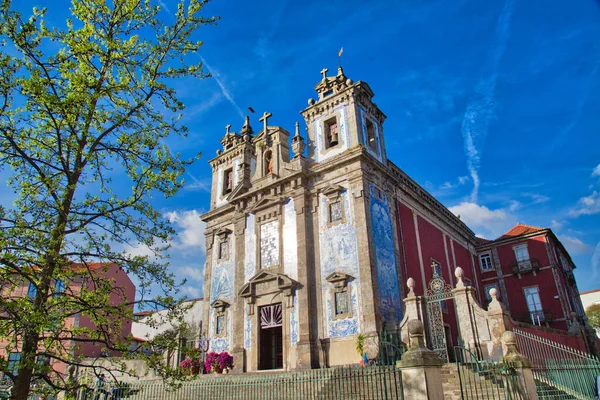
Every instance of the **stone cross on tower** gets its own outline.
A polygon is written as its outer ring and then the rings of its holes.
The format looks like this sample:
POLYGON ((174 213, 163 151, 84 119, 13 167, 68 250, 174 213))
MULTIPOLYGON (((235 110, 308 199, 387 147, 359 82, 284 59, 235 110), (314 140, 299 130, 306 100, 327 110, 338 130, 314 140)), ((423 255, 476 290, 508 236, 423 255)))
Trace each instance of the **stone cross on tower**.
POLYGON ((320 72, 323 76, 323 81, 325 81, 327 77, 326 76, 326 72, 327 74, 328 70, 327 68, 323 68, 321 72, 320 72))
POLYGON ((263 116, 258 120, 261 121, 264 123, 264 130, 265 134, 267 134, 268 118, 272 116, 272 113, 264 112, 263 116))
POLYGON ((229 135, 231 126, 230 124, 227 124, 225 128, 226 128, 226 135, 229 135))

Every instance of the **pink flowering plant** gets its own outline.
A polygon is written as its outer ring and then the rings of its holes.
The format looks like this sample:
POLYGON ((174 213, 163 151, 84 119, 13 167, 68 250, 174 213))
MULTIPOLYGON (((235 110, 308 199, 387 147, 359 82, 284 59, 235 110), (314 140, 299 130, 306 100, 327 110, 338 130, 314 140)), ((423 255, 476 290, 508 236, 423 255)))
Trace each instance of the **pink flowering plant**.
POLYGON ((214 371, 221 374, 224 370, 233 368, 233 357, 226 352, 217 353, 215 352, 209 352, 206 356, 205 364, 205 368, 207 372, 214 371))
POLYGON ((191 375, 192 373, 192 360, 188 357, 187 357, 179 363, 179 367, 181 371, 184 375, 191 375))

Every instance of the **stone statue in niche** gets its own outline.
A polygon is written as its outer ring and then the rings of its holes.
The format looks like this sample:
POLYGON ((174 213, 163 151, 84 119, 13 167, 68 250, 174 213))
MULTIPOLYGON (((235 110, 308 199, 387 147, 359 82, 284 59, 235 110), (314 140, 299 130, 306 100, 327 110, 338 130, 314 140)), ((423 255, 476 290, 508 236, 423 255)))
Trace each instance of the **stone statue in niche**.
POLYGON ((271 150, 268 150, 265 154, 264 162, 265 164, 265 175, 267 175, 273 173, 273 159, 271 150))

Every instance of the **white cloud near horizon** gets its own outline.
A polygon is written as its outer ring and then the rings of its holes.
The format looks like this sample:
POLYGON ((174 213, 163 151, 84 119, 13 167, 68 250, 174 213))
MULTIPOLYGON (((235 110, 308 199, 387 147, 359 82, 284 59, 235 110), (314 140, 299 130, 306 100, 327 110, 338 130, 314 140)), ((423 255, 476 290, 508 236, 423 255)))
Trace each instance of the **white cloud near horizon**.
POLYGON ((204 278, 204 272, 202 268, 196 268, 192 266, 185 266, 181 267, 175 267, 175 271, 178 278, 184 278, 188 280, 198 281, 199 282, 203 282, 204 278))
POLYGON ((470 197, 470 202, 477 203, 480 183, 479 171, 483 146, 491 121, 494 117, 496 89, 499 63, 506 49, 514 6, 514 0, 506 0, 496 26, 495 44, 492 50, 489 70, 485 71, 485 77, 480 80, 475 89, 475 93, 468 104, 464 115, 461 129, 469 174, 473 182, 473 187, 470 197))
POLYGON ((582 215, 591 215, 595 214, 600 213, 600 192, 594 191, 588 196, 586 196, 579 199, 575 207, 569 211, 569 215, 576 218, 582 215))
POLYGON ((206 229, 206 223, 200 220, 200 213, 194 209, 195 210, 181 211, 173 211, 167 212, 163 215, 173 224, 174 224, 177 232, 177 237, 171 244, 174 248, 185 251, 200 250, 204 255, 206 251, 206 247, 204 233, 206 229))
POLYGON ((560 235, 559 238, 561 242, 566 248, 569 254, 588 254, 593 251, 593 247, 585 243, 578 238, 571 236, 564 236, 560 235))
POLYGON ((517 223, 516 217, 509 210, 503 209, 499 209, 493 210, 487 207, 471 202, 463 202, 448 209, 456 215, 459 215, 461 220, 474 231, 478 232, 478 236, 488 239, 494 239, 500 236, 517 223))
POLYGON ((598 164, 593 170, 591 176, 594 177, 600 177, 600 164, 598 164))

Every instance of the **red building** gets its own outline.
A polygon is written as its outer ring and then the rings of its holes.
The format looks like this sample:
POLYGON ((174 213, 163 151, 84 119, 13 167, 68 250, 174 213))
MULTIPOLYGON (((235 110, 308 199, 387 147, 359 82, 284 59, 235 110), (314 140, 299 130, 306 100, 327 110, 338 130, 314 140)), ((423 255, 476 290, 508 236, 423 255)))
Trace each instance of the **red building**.
POLYGON ((510 312, 513 320, 564 330, 568 330, 568 322, 571 318, 571 313, 575 313, 580 317, 585 316, 573 272, 575 266, 565 248, 550 229, 534 227, 522 224, 518 224, 503 235, 492 241, 478 238, 477 254, 478 258, 477 268, 488 301, 490 288, 498 288, 501 300, 510 312))
MULTIPOLYGON (((132 312, 136 287, 126 273, 117 263, 90 263, 86 265, 73 263, 72 267, 75 273, 82 269, 81 275, 76 275, 67 282, 56 280, 53 285, 52 291, 56 294, 64 293, 76 297, 84 290, 94 291, 94 280, 99 281, 110 282, 114 287, 108 299, 111 305, 128 304, 132 312)), ((114 352, 106 352, 103 344, 92 341, 80 341, 76 339, 71 341, 63 340, 66 351, 70 352, 72 357, 98 357, 104 355, 119 355, 114 352)), ((0 356, 6 359, 9 363, 9 370, 16 371, 20 357, 20 351, 21 345, 19 337, 15 337, 10 341, 0 341, 0 356)), ((66 319, 62 330, 65 334, 79 328, 87 328, 91 331, 98 329, 88 316, 78 313, 66 319)), ((1 295, 34 299, 38 289, 31 283, 22 285, 12 290, 3 289, 1 295)), ((131 332, 132 320, 123 320, 115 330, 120 331, 119 338, 127 339, 131 332)), ((43 361, 50 363, 54 371, 61 373, 66 373, 66 364, 47 357, 43 361)))

